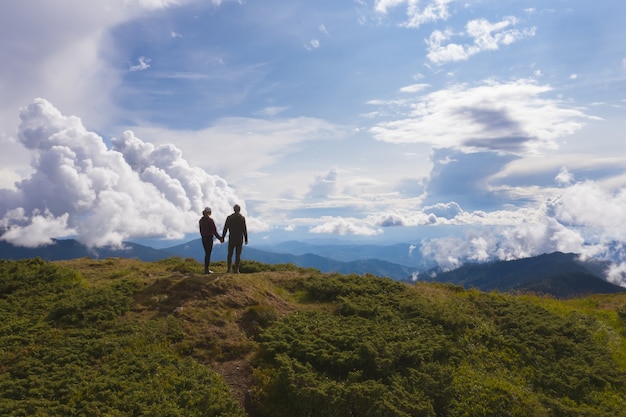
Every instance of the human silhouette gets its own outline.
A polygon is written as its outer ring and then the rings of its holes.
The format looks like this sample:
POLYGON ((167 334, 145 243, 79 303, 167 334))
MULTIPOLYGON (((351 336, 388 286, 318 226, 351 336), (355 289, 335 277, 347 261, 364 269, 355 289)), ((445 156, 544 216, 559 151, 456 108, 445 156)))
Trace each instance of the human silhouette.
POLYGON ((204 265, 204 274, 210 274, 214 272, 209 269, 211 256, 213 245, 213 237, 215 237, 223 244, 224 240, 218 233, 214 220, 210 217, 211 213, 211 208, 206 206, 202 213, 203 215, 199 221, 199 228, 203 247, 205 252, 204 265))
POLYGON ((248 237, 245 217, 240 213, 241 207, 236 203, 233 208, 234 212, 227 217, 221 238, 224 241, 227 231, 229 232, 228 244, 227 267, 227 272, 231 272, 231 268, 233 252, 235 253, 235 262, 233 266, 233 273, 239 273, 239 268, 243 244, 248 244, 248 237))

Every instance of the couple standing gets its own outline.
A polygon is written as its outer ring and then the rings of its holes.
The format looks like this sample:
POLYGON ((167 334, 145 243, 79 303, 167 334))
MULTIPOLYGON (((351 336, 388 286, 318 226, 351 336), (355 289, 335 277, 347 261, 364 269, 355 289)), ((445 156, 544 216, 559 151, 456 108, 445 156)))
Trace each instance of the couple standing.
POLYGON ((199 222, 199 226, 203 247, 205 252, 204 269, 205 274, 214 273, 209 268, 211 254, 213 246, 213 239, 214 235, 222 244, 228 230, 229 236, 227 262, 227 273, 231 272, 232 257, 235 252, 235 261, 233 271, 235 273, 239 273, 239 268, 241 255, 243 244, 248 244, 248 237, 245 217, 240 213, 241 207, 237 204, 233 208, 234 212, 227 217, 221 237, 218 233, 214 220, 210 217, 211 213, 211 209, 207 206, 203 211, 203 216, 199 222))

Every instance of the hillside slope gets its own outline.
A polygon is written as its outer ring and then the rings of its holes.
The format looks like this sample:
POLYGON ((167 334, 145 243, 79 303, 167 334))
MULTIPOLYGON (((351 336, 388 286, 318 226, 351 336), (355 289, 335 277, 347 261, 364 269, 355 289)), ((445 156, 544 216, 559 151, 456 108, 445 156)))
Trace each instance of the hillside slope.
POLYGON ((224 274, 224 263, 217 263, 212 275, 201 275, 202 266, 191 259, 172 258, 150 263, 126 259, 82 259, 50 263, 37 259, 0 262, 0 415, 133 415, 290 417, 307 416, 553 416, 620 416, 626 399, 626 294, 600 295, 564 301, 547 298, 487 293, 449 285, 422 283, 414 285, 372 276, 324 274, 312 269, 244 262, 241 274, 224 274))

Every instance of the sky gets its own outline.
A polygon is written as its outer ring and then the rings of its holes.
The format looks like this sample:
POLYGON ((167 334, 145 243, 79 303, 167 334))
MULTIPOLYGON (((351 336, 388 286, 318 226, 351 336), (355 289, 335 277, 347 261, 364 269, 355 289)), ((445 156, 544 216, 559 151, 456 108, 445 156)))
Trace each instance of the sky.
POLYGON ((479 1, 431 0, 262 0, 32 0, 0 4, 0 211, 0 239, 22 246, 44 245, 56 238, 75 238, 89 246, 122 245, 125 240, 165 247, 196 238, 202 208, 210 206, 219 229, 236 202, 247 217, 251 243, 333 238, 348 242, 411 242, 448 269, 468 260, 514 259, 558 250, 615 261, 609 279, 626 283, 626 140, 626 3, 606 0, 479 1))

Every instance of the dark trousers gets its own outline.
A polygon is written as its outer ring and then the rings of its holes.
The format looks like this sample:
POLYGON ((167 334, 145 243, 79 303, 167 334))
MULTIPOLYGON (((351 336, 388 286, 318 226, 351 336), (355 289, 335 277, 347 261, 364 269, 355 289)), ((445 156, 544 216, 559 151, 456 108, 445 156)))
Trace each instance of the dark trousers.
POLYGON ((227 264, 227 268, 229 272, 231 269, 232 260, 233 252, 235 253, 235 257, 234 272, 239 272, 239 268, 243 242, 233 242, 229 240, 228 247, 227 264))
POLYGON ((205 252, 204 265, 204 272, 208 274, 210 262, 213 245, 213 236, 202 236, 202 244, 205 252))

